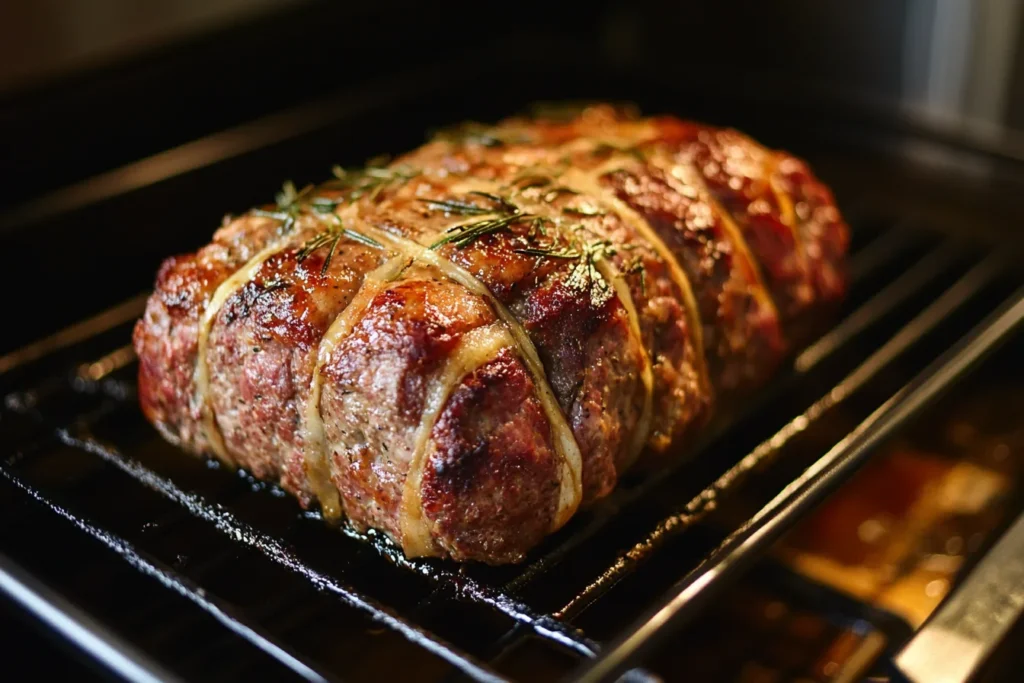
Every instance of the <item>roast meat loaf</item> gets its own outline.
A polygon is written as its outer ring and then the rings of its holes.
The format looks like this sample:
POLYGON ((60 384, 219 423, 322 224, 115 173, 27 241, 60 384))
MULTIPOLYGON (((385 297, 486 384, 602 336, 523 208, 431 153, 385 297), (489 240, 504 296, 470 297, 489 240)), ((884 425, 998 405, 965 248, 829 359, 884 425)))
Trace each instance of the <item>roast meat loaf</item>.
POLYGON ((828 188, 797 157, 765 148, 739 132, 666 117, 643 117, 619 107, 595 104, 567 116, 543 114, 511 118, 492 126, 470 124, 443 131, 414 152, 349 171, 336 168, 331 180, 299 190, 287 183, 275 202, 226 219, 209 244, 195 252, 163 262, 144 315, 135 328, 141 407, 163 436, 191 453, 210 455, 282 486, 305 506, 319 505, 325 518, 383 531, 410 557, 435 556, 497 564, 514 562, 588 504, 606 495, 635 461, 661 467, 681 453, 721 403, 763 384, 791 349, 795 333, 844 295, 848 230, 828 188))

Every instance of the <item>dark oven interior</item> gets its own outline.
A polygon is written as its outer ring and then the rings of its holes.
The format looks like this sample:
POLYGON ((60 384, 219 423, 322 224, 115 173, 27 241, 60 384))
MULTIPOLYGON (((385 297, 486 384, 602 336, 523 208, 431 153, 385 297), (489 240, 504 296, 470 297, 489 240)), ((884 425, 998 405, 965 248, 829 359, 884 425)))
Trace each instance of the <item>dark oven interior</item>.
MULTIPOLYGON (((124 65, 8 98, 3 109, 13 141, 4 175, 13 179, 0 220, 9 323, 0 342, 2 574, 9 609, 103 673, 138 680, 346 679, 609 680, 903 680, 927 630, 1016 529, 1024 453, 1019 322, 1024 316, 1019 244, 1021 164, 1012 145, 985 143, 902 117, 855 87, 872 76, 885 94, 884 40, 871 60, 821 65, 822 46, 803 35, 812 19, 824 34, 844 15, 749 12, 730 43, 722 36, 730 12, 654 5, 533 6, 490 20, 456 3, 442 12, 400 7, 402 15, 305 5, 124 65), (738 128, 807 158, 834 191, 853 231, 850 295, 824 334, 796 355, 769 389, 710 431, 687 463, 651 478, 625 481, 612 496, 549 539, 520 566, 493 568, 407 560, 381 538, 332 531, 278 490, 178 453, 147 425, 136 405, 130 330, 161 258, 203 244, 222 215, 271 198, 283 180, 315 181, 332 167, 414 147, 431 129, 466 119, 493 120, 540 100, 612 99, 738 128), (827 87, 830 67, 846 71, 846 87, 827 87), (201 96, 213 102, 206 113, 191 107, 201 96), (135 121, 142 100, 152 123, 135 121)), ((884 3, 870 3, 869 18, 885 19, 884 3)))

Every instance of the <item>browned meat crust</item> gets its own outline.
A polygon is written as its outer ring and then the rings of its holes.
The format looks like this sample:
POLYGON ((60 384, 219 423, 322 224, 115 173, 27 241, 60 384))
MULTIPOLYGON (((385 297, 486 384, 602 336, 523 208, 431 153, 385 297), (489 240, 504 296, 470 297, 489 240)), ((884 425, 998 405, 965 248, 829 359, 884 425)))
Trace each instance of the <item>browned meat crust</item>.
POLYGON ((319 504, 327 517, 386 532, 410 556, 429 555, 495 563, 513 563, 582 507, 608 494, 638 456, 685 452, 685 440, 706 422, 715 404, 766 382, 791 347, 793 335, 818 309, 842 298, 848 232, 829 192, 799 159, 764 148, 739 133, 664 117, 644 118, 596 105, 570 116, 509 119, 494 127, 468 127, 443 135, 389 164, 347 173, 299 193, 290 188, 276 202, 225 222, 209 246, 163 263, 145 314, 136 326, 141 408, 163 435, 192 453, 210 454, 280 484, 305 506, 319 504))

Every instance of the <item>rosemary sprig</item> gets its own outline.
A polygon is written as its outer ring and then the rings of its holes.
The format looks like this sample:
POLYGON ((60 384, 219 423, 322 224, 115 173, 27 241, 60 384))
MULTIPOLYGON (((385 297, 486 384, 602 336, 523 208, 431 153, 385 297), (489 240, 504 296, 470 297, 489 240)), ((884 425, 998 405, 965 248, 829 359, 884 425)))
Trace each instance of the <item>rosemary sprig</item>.
POLYGON ((521 254, 575 260, 565 282, 567 286, 574 290, 589 293, 592 305, 596 307, 602 306, 612 295, 611 287, 598 270, 597 264, 600 260, 613 256, 616 252, 615 244, 607 240, 582 241, 576 240, 572 245, 556 247, 523 248, 514 251, 521 254))
POLYGON ((514 214, 520 212, 519 207, 504 197, 481 191, 470 191, 468 194, 485 198, 498 206, 494 207, 483 207, 466 201, 454 200, 437 200, 425 199, 421 200, 431 208, 461 215, 483 215, 499 213, 504 214, 514 214))
POLYGON ((272 218, 282 222, 277 231, 282 235, 291 232, 301 211, 301 202, 306 197, 316 188, 312 185, 306 185, 301 191, 297 191, 293 182, 289 180, 283 183, 282 188, 275 196, 276 210, 271 211, 260 209, 255 209, 250 213, 257 216, 272 218))
MULTIPOLYGON (((566 285, 578 291, 588 291, 593 306, 598 307, 604 304, 613 294, 611 286, 602 275, 597 265, 601 260, 614 257, 621 248, 607 239, 584 241, 576 239, 569 245, 535 247, 516 249, 516 253, 534 256, 575 260, 566 279, 566 285)), ((640 274, 642 292, 646 295, 646 275, 642 259, 636 255, 618 275, 640 274)), ((579 233, 584 231, 581 225, 573 230, 579 233)))
POLYGON ((529 217, 529 215, 518 213, 508 214, 494 218, 485 219, 471 223, 459 225, 449 229, 445 235, 430 245, 429 249, 436 249, 446 244, 453 243, 457 248, 462 249, 485 235, 496 232, 519 220, 529 217))
POLYGON ((576 261, 566 281, 567 286, 578 291, 585 291, 589 293, 592 305, 596 308, 604 305, 613 295, 611 286, 604 278, 596 266, 599 260, 612 256, 615 252, 615 247, 610 241, 604 240, 583 243, 576 261))
POLYGON ((361 169, 346 169, 336 164, 332 169, 334 179, 325 184, 328 188, 344 191, 346 200, 355 200, 367 195, 371 201, 375 201, 381 192, 389 186, 398 181, 406 181, 415 178, 421 172, 406 165, 393 168, 369 165, 361 169))
POLYGON ((329 249, 320 271, 320 276, 325 276, 329 266, 337 249, 339 241, 344 237, 367 246, 383 249, 383 245, 369 237, 363 234, 345 227, 339 218, 333 214, 329 215, 335 220, 323 230, 306 241, 299 249, 296 256, 298 262, 302 262, 313 253, 323 247, 329 245, 329 249))
POLYGON ((275 196, 276 210, 256 209, 250 211, 252 215, 270 218, 280 221, 278 233, 282 235, 290 233, 304 210, 310 211, 322 221, 332 219, 335 224, 308 240, 299 251, 299 261, 304 260, 313 251, 327 244, 332 245, 321 272, 325 272, 336 249, 338 240, 343 236, 366 245, 378 248, 384 248, 373 239, 342 226, 340 218, 335 213, 339 206, 367 195, 374 201, 381 191, 393 183, 413 179, 420 172, 404 164, 391 169, 384 166, 388 161, 387 156, 371 159, 363 169, 348 170, 336 165, 332 170, 335 178, 319 186, 308 184, 300 192, 291 180, 285 181, 281 189, 275 196), (340 190, 343 195, 336 197, 314 194, 320 190, 340 190))
POLYGON ((485 198, 497 206, 488 208, 471 203, 455 200, 425 200, 430 207, 450 212, 473 216, 494 215, 492 217, 454 226, 446 230, 446 234, 429 246, 430 249, 435 249, 451 242, 461 249, 483 236, 503 229, 515 222, 528 219, 536 219, 532 215, 523 213, 520 208, 504 197, 482 191, 473 191, 468 194, 485 198))
POLYGON ((289 211, 296 207, 303 198, 313 191, 314 187, 312 184, 307 184, 301 191, 297 191, 293 181, 289 180, 283 183, 281 191, 275 197, 278 209, 282 211, 289 211))

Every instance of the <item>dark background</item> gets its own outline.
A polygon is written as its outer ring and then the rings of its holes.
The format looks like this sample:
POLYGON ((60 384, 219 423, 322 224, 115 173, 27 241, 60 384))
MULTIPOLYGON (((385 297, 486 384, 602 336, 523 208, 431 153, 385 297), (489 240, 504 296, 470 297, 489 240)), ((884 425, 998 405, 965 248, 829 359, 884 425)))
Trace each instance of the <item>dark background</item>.
MULTIPOLYGON (((341 87, 371 82, 379 76, 452 58, 489 59, 502 36, 542 32, 566 36, 565 50, 577 50, 574 41, 584 41, 596 64, 609 61, 624 69, 656 70, 675 85, 714 79, 721 88, 783 90, 788 98, 815 100, 823 89, 892 109, 891 114, 989 137, 1024 128, 1024 59, 1020 50, 1021 12, 1018 0, 906 0, 742 2, 572 1, 556 3, 522 0, 509 7, 457 1, 436 4, 383 0, 345 4, 316 0, 161 0, 139 4, 130 0, 22 0, 0 5, 0 172, 5 180, 0 207, 11 207, 42 193, 236 124, 315 99, 341 87)), ((468 88, 461 96, 486 98, 489 88, 528 88, 528 84, 461 83, 454 72, 452 82, 468 88)), ((557 69, 560 55, 551 53, 552 69, 557 69)))

